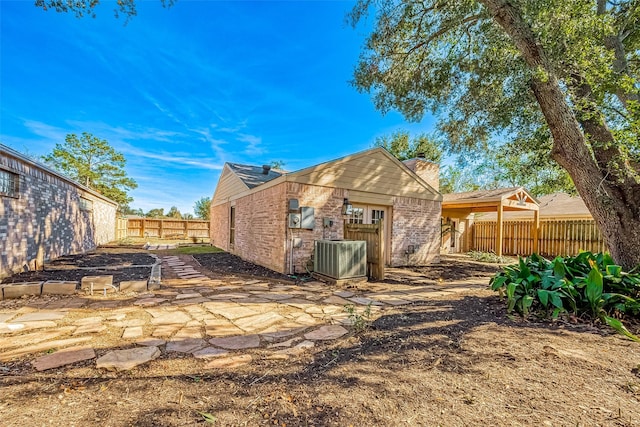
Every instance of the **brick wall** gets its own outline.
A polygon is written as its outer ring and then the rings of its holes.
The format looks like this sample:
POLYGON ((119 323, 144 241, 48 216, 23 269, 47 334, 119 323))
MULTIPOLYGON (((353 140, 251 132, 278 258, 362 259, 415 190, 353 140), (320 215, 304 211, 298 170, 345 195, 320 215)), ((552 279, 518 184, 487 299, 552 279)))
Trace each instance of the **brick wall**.
MULTIPOLYGON (((287 182, 287 199, 293 198, 298 199, 300 207, 314 207, 315 226, 313 230, 299 229, 288 229, 287 263, 290 263, 292 237, 301 239, 301 246, 293 249, 293 262, 296 273, 306 273, 306 264, 310 260, 314 247, 314 240, 335 239, 343 239, 343 224, 342 207, 345 197, 348 197, 348 190, 287 182), (323 228, 323 218, 328 218, 334 223, 331 227, 323 228)), ((287 264, 287 273, 291 265, 287 264)))
POLYGON ((393 204, 392 249, 392 257, 391 262, 392 266, 413 265, 423 265, 438 261, 440 250, 440 224, 441 202, 409 198, 395 197, 393 204), (406 253, 410 245, 413 245, 415 251, 412 255, 406 253))
POLYGON ((41 267, 43 262, 54 259, 63 255, 84 252, 115 239, 116 204, 105 200, 11 151, 0 148, 0 170, 8 171, 18 175, 19 189, 17 197, 0 195, 0 277, 4 277, 12 273, 23 269, 25 265, 32 269, 41 267), (84 210, 80 208, 80 197, 92 201, 92 210, 84 210))
MULTIPOLYGON (((211 208, 211 240, 214 245, 255 263, 285 274, 291 273, 291 256, 293 252, 293 266, 296 273, 304 273, 313 251, 315 240, 343 238, 343 217, 341 211, 344 198, 349 196, 349 190, 285 182, 235 201, 236 217, 235 235, 236 243, 230 248, 229 241, 229 202, 211 208), (287 212, 289 199, 298 199, 300 207, 314 207, 314 230, 288 228, 287 212), (291 250, 292 238, 300 238, 300 246, 291 250), (325 217, 334 223, 326 229, 323 225, 325 217)), ((393 216, 391 257, 392 265, 424 265, 438 260, 440 244, 440 202, 398 197, 394 199, 392 210, 393 216), (414 246, 415 254, 404 254, 410 244, 414 246)))
POLYGON ((211 206, 210 211, 210 240, 211 244, 226 251, 229 251, 229 220, 230 204, 229 202, 215 206, 211 206))

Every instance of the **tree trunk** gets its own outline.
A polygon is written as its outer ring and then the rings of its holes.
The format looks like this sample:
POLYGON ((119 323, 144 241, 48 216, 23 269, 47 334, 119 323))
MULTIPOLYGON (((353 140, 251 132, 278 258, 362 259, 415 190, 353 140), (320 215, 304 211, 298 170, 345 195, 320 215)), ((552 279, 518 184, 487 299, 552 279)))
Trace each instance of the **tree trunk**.
POLYGON ((531 85, 534 94, 552 134, 554 142, 552 155, 555 160, 568 171, 578 191, 595 220, 614 259, 618 263, 628 269, 632 268, 640 264, 640 186, 633 177, 633 171, 626 169, 624 164, 613 165, 609 162, 619 151, 618 147, 611 147, 611 143, 616 144, 605 123, 599 123, 595 120, 584 119, 580 124, 575 113, 570 107, 557 79, 548 63, 545 53, 528 25, 524 22, 516 8, 509 2, 502 0, 480 0, 490 12, 496 21, 510 37, 530 68, 535 71, 542 70, 548 74, 543 78, 534 78, 531 85), (593 147, 595 158, 592 153, 583 129, 590 126, 589 135, 597 142, 593 147))

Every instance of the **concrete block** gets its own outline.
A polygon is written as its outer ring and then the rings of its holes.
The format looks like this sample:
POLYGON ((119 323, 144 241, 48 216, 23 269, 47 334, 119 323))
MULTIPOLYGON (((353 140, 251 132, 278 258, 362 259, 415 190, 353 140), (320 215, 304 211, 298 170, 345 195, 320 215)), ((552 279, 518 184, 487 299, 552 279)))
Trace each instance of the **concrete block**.
POLYGON ((107 275, 103 276, 84 276, 81 280, 81 289, 86 290, 90 290, 93 283, 93 292, 102 292, 106 289, 107 292, 114 292, 117 290, 113 286, 113 275, 107 275))
POLYGON ((67 281, 49 280, 44 283, 42 289, 42 295, 70 295, 75 294, 78 282, 74 281, 67 281))
POLYGON ((12 284, 3 288, 4 299, 12 299, 19 298, 25 295, 30 296, 36 296, 41 294, 41 291, 43 282, 26 282, 24 283, 20 283, 12 284))
POLYGON ((140 281, 124 281, 120 282, 119 289, 122 292, 147 292, 147 281, 142 280, 140 281))
POLYGON ((161 285, 159 282, 150 280, 148 284, 148 290, 159 290, 161 286, 161 285))

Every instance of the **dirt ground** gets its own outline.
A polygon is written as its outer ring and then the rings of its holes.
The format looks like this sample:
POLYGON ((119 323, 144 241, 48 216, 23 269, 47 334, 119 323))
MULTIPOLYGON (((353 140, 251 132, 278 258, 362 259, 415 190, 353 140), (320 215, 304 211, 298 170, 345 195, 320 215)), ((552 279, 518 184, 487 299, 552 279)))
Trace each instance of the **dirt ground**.
MULTIPOLYGON (((315 347, 308 352, 285 361, 262 359, 257 349, 253 364, 232 369, 203 370, 200 360, 167 356, 127 372, 115 373, 98 370, 92 361, 41 373, 22 362, 0 363, 0 424, 7 426, 86 426, 90 425, 113 426, 445 426, 640 426, 640 345, 587 324, 551 323, 525 321, 505 315, 504 302, 487 289, 434 297, 428 301, 389 309, 365 330, 315 347)), ((412 278, 425 277, 445 284, 474 277, 489 277, 496 267, 460 260, 448 260, 438 266, 412 270, 412 278)), ((388 281, 401 280, 401 276, 392 272, 388 281)))

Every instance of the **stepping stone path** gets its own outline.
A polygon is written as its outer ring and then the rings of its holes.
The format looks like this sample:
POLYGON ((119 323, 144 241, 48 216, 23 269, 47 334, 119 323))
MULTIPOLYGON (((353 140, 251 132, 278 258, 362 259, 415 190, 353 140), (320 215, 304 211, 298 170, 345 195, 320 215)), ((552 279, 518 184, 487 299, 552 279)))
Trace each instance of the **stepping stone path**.
POLYGON ((97 368, 101 368, 118 371, 129 370, 137 366, 148 362, 160 356, 161 352, 158 347, 152 346, 148 347, 142 347, 124 350, 118 350, 109 352, 97 360, 96 364, 97 368))
POLYGON ((190 255, 162 257, 162 271, 178 279, 165 279, 159 288, 135 294, 133 298, 124 299, 115 295, 61 296, 51 301, 34 304, 28 300, 0 301, 0 362, 23 360, 30 362, 35 370, 63 369, 76 363, 95 359, 95 366, 100 369, 121 371, 131 369, 165 355, 181 353, 207 369, 230 369, 251 363, 255 359, 284 360, 302 355, 326 341, 340 339, 348 335, 353 316, 369 313, 372 321, 387 310, 402 310, 402 306, 487 286, 483 278, 456 283, 448 287, 410 276, 405 284, 368 283, 349 290, 333 288, 321 282, 311 282, 298 285, 255 279, 211 279, 199 271, 199 265, 190 255), (103 352, 108 348, 126 347, 126 349, 103 352))

